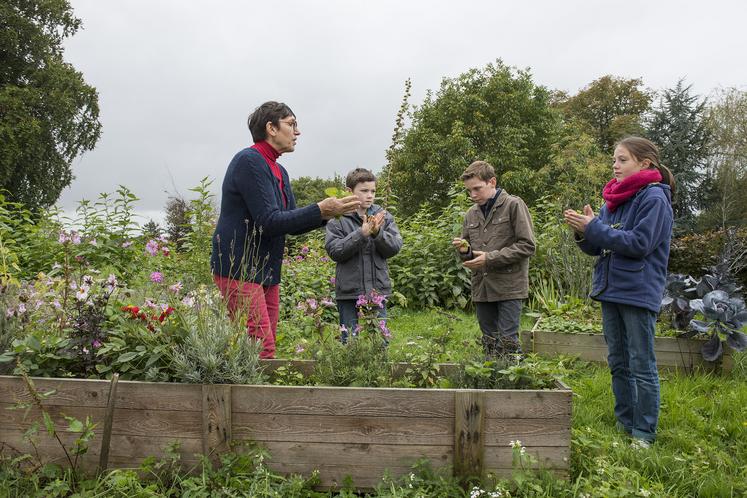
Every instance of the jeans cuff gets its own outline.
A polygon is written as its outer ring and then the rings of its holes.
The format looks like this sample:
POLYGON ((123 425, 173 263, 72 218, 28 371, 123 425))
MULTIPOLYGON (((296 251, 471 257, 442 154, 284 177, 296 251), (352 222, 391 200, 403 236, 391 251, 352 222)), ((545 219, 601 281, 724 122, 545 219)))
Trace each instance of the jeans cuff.
POLYGON ((654 443, 656 438, 656 435, 648 432, 638 431, 640 430, 633 429, 631 434, 633 438, 640 439, 644 440, 650 443, 654 443))

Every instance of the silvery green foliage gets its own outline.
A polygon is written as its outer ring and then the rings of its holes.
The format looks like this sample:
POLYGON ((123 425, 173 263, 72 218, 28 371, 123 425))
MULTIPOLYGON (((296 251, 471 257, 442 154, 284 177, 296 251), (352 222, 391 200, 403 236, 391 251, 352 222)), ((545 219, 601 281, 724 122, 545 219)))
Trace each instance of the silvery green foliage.
POLYGON ((229 319, 225 308, 215 296, 201 295, 195 307, 195 312, 185 316, 185 334, 181 343, 174 351, 172 359, 175 380, 190 383, 221 384, 260 384, 266 380, 259 360, 259 354, 262 348, 260 343, 247 337, 245 325, 229 319))
POLYGON ((664 295, 661 303, 662 307, 667 307, 671 310, 672 316, 672 327, 682 330, 686 329, 690 321, 694 316, 696 312, 690 305, 690 300, 698 297, 697 290, 699 282, 688 275, 669 273, 667 278, 664 295))
POLYGON ((717 361, 723 354, 723 340, 732 348, 738 351, 742 351, 747 348, 747 335, 740 331, 747 323, 747 311, 744 300, 738 296, 731 297, 725 290, 714 290, 704 295, 702 299, 695 299, 690 301, 690 307, 704 316, 704 320, 691 320, 687 331, 680 336, 685 337, 690 337, 700 333, 709 334, 709 338, 702 348, 703 358, 708 361, 717 361))

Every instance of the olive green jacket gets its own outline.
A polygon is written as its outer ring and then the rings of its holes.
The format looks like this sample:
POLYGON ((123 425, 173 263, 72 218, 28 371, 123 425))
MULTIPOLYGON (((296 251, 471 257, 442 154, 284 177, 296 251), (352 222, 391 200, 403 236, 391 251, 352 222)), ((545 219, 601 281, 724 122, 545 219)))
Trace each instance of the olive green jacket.
POLYGON ((472 302, 490 302, 517 299, 526 299, 528 295, 528 275, 529 259, 535 252, 535 241, 530 214, 526 205, 520 197, 512 196, 502 189, 486 218, 479 206, 475 204, 466 213, 461 237, 468 240, 473 251, 482 251, 486 253, 486 264, 484 268, 472 271, 472 302))

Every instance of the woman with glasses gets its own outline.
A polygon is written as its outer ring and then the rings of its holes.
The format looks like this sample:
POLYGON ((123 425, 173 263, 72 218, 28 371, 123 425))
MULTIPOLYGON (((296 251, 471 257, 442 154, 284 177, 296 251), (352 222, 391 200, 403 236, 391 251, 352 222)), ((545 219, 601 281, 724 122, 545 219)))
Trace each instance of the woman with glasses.
POLYGON ((259 106, 249 117, 248 124, 254 144, 238 152, 229 164, 223 182, 220 214, 212 240, 211 269, 216 283, 225 300, 231 317, 247 315, 247 335, 262 341, 261 358, 273 358, 279 310, 279 287, 286 234, 301 234, 323 226, 328 219, 357 210, 360 202, 355 195, 341 199, 327 198, 318 203, 297 208, 287 171, 277 160, 284 153, 293 152, 300 132, 295 114, 286 104, 270 101, 259 106))

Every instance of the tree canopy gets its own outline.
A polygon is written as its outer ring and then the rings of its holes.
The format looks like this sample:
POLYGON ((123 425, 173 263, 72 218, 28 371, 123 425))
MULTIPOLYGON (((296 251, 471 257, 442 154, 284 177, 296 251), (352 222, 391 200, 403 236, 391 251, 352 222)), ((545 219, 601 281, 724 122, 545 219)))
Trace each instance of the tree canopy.
POLYGON ((549 106, 549 93, 545 88, 534 83, 529 72, 506 67, 500 60, 481 69, 472 69, 455 78, 444 78, 436 95, 429 91, 424 102, 411 113, 412 125, 405 131, 401 144, 390 152, 386 174, 391 173, 391 190, 399 200, 399 212, 405 215, 413 213, 422 204, 426 203, 437 209, 448 205, 448 192, 465 168, 474 160, 486 160, 495 167, 499 183, 513 193, 522 196, 527 177, 549 162, 552 155, 552 145, 557 131, 558 119, 549 106))
POLYGON ((0 188, 7 190, 9 199, 23 203, 31 209, 45 208, 55 203, 63 189, 72 182, 71 162, 76 156, 94 147, 101 134, 97 91, 91 85, 86 84, 81 73, 63 59, 62 41, 77 32, 82 23, 74 16, 68 0, 50 0, 30 2, 21 0, 6 0, 0 4, 0 125, 0 188))

